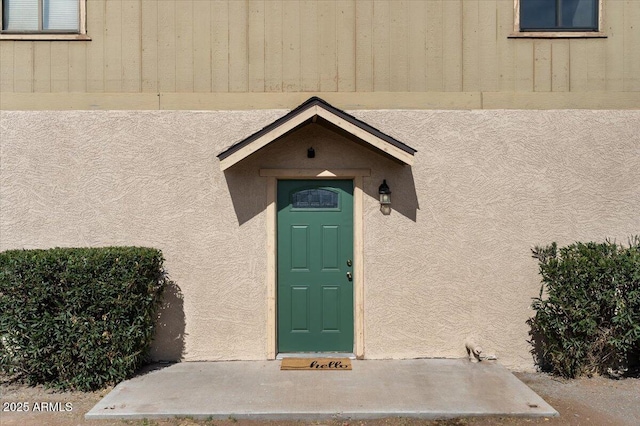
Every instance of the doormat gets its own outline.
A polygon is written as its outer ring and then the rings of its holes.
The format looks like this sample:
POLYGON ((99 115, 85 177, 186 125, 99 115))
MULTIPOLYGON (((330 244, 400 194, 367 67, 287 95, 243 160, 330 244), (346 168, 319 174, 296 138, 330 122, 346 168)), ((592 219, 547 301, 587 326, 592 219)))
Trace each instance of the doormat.
POLYGON ((303 370, 326 371, 343 371, 352 370, 351 360, 348 358, 283 358, 281 364, 281 370, 303 370))

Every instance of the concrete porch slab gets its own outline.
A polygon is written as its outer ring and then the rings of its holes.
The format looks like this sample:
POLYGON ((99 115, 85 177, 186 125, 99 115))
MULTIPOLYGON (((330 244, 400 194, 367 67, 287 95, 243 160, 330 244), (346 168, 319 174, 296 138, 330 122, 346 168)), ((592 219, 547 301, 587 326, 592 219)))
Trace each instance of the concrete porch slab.
POLYGON ((457 417, 507 415, 511 416, 546 417, 557 416, 558 412, 502 366, 494 362, 471 363, 461 359, 419 359, 415 360, 375 360, 353 361, 353 371, 280 371, 280 361, 188 362, 175 364, 152 371, 121 383, 85 415, 86 419, 151 419, 188 416, 195 418, 225 419, 230 417, 277 420, 291 419, 310 420, 333 418, 366 419, 388 417, 450 418, 457 417))

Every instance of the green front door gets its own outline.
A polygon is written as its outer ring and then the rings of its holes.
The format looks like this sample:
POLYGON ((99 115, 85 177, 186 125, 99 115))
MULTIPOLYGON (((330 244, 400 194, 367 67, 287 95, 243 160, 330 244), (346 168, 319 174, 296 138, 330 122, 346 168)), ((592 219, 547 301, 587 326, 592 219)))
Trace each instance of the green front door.
POLYGON ((353 182, 349 180, 284 180, 278 182, 277 221, 278 253, 278 349, 279 353, 294 352, 353 352, 353 282, 352 278, 353 248, 353 182))

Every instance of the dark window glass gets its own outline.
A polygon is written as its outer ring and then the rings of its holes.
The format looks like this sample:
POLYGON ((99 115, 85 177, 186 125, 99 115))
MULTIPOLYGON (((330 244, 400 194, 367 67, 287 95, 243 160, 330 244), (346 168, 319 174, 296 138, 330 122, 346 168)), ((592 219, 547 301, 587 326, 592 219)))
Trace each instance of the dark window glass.
POLYGON ((295 192, 292 197, 292 208, 338 208, 338 194, 329 190, 323 189, 309 189, 295 192))
POLYGON ((520 29, 523 31, 552 31, 556 30, 567 31, 598 31, 598 0, 520 0, 520 29))

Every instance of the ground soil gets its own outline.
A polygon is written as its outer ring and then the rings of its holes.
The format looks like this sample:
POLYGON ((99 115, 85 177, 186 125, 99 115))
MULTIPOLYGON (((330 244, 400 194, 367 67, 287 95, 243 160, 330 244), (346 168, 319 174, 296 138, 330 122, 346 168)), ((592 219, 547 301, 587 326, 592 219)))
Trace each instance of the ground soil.
POLYGON ((266 422, 230 419, 222 420, 195 420, 188 418, 160 420, 119 421, 101 420, 85 421, 84 416, 110 389, 87 393, 77 392, 56 392, 39 387, 31 387, 9 382, 5 379, 0 378, 0 426, 28 425, 66 426, 71 425, 105 426, 138 425, 177 426, 202 425, 235 426, 290 426, 307 425, 352 426, 473 425, 481 426, 494 425, 590 425, 598 426, 615 425, 640 426, 640 378, 631 378, 616 380, 600 377, 566 380, 539 373, 515 373, 518 378, 528 385, 560 413, 560 417, 550 418, 524 418, 502 417, 468 418, 430 421, 404 418, 391 418, 363 421, 332 420, 317 422, 266 422), (18 404, 11 407, 11 403, 29 403, 29 412, 4 411, 4 409, 18 409, 18 404), (59 411, 42 411, 45 407, 55 409, 59 411))

